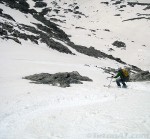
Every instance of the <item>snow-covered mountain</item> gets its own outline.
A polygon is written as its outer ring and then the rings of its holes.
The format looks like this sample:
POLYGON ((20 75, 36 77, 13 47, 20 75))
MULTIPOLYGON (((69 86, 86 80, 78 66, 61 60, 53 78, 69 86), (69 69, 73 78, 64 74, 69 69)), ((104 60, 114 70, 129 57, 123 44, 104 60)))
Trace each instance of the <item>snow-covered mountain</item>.
POLYGON ((128 82, 128 89, 118 89, 115 82, 110 82, 109 78, 115 69, 126 66, 131 68, 133 73, 141 71, 150 70, 150 38, 150 0, 82 0, 0 0, 0 84, 0 139, 57 139, 61 138, 65 139, 110 138, 116 138, 120 139, 125 138, 150 138, 150 105, 149 101, 150 95, 150 86, 149 81, 141 82, 128 82), (59 72, 71 72, 76 71, 84 76, 88 76, 94 82, 85 82, 82 84, 73 84, 68 88, 62 88, 55 86, 40 84, 32 84, 28 81, 22 78, 29 75, 40 73, 47 73, 51 74, 59 72), (111 83, 111 89, 103 86, 111 83))
POLYGON ((73 54, 71 47, 77 51, 84 54, 96 57, 103 57, 103 56, 92 54, 97 52, 85 48, 94 48, 107 54, 104 57, 110 57, 107 55, 113 55, 113 57, 119 58, 123 61, 128 64, 134 65, 146 70, 149 70, 149 54, 146 52, 149 51, 149 26, 149 4, 145 3, 130 2, 122 1, 113 1, 99 2, 98 0, 90 1, 50 1, 22 1, 3 0, 1 6, 1 10, 2 14, 1 19, 1 33, 5 39, 11 39, 18 43, 23 45, 22 40, 29 40, 37 44, 41 42, 46 44, 53 49, 61 52, 73 54), (119 48, 112 45, 114 41, 120 41, 125 43, 125 47, 121 47, 119 48), (129 58, 131 54, 134 58, 129 58), (69 45, 67 48, 65 44, 69 45), (80 45, 78 47, 75 45, 80 45), (82 45, 86 47, 82 47, 82 45))

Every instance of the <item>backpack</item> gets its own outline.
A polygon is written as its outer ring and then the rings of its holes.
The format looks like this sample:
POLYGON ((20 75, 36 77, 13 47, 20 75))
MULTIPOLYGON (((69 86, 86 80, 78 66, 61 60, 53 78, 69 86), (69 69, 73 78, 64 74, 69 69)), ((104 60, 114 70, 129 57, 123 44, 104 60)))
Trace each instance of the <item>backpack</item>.
POLYGON ((125 77, 129 77, 129 73, 127 69, 122 69, 122 73, 124 76, 125 77))

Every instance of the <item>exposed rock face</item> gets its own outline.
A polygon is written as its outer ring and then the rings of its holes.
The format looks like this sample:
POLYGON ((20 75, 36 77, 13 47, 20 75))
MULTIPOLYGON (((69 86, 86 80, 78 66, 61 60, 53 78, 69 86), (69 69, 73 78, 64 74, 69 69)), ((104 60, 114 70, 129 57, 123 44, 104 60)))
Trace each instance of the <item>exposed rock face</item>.
POLYGON ((66 87, 70 87, 70 84, 82 84, 81 80, 82 81, 92 81, 91 79, 85 76, 81 76, 77 71, 72 71, 74 72, 70 72, 58 73, 54 74, 44 73, 36 74, 29 76, 24 77, 24 79, 27 79, 33 81, 33 83, 42 84, 52 84, 53 86, 66 87))
POLYGON ((145 8, 143 9, 146 10, 150 10, 150 5, 145 8))
POLYGON ((109 5, 109 2, 100 2, 103 4, 109 5))
POLYGON ((150 6, 150 3, 145 3, 133 2, 128 2, 128 6, 129 5, 133 7, 136 5, 146 6, 150 6))
POLYGON ((6 14, 4 14, 2 9, 0 7, 0 16, 10 20, 15 21, 10 15, 6 14))
POLYGON ((24 34, 26 33, 20 33, 17 29, 16 31, 12 25, 10 25, 2 23, 0 23, 0 27, 1 25, 0 30, 0 35, 4 37, 2 38, 11 39, 15 41, 15 42, 19 43, 21 42, 17 39, 20 38, 25 40, 29 40, 28 39, 37 44, 38 44, 38 41, 36 41, 40 38, 38 36, 30 35, 24 34), (8 33, 10 33, 10 35, 8 38, 8 33))
POLYGON ((52 33, 52 30, 54 32, 56 32, 52 34, 57 34, 58 38, 64 41, 69 41, 69 39, 67 35, 64 31, 57 27, 59 26, 54 23, 48 20, 43 16, 36 14, 34 14, 33 17, 47 26, 48 26, 49 30, 50 28, 52 33))
POLYGON ((45 26, 43 26, 40 24, 34 24, 41 30, 37 30, 36 28, 30 26, 22 25, 22 27, 26 30, 31 32, 35 34, 39 34, 40 41, 43 43, 46 43, 48 47, 49 47, 63 53, 72 54, 73 54, 68 48, 60 43, 55 41, 52 39, 51 38, 51 37, 59 39, 58 38, 62 36, 60 35, 64 35, 60 33, 62 32, 60 30, 59 34, 53 34, 53 29, 51 29, 45 26))
POLYGON ((111 55, 105 54, 107 53, 101 52, 101 51, 94 48, 95 47, 90 47, 88 48, 84 46, 78 45, 73 44, 75 43, 70 42, 69 45, 70 46, 77 51, 86 55, 97 58, 106 58, 111 59, 123 64, 127 64, 120 59, 121 58, 116 58, 111 55))
POLYGON ((47 6, 48 5, 44 2, 36 2, 34 7, 42 8, 47 6))
POLYGON ((130 81, 150 81, 150 72, 148 71, 141 71, 143 72, 139 72, 131 75, 130 77, 130 81))
POLYGON ((121 4, 121 0, 120 1, 116 1, 116 2, 112 4, 114 5, 121 4))
POLYGON ((115 41, 112 45, 113 45, 119 48, 124 47, 122 48, 126 47, 126 44, 123 42, 119 41, 115 41))
POLYGON ((52 9, 48 8, 44 8, 44 10, 43 8, 41 13, 40 11, 40 15, 44 16, 45 15, 49 12, 51 12, 52 9))
POLYGON ((29 11, 29 7, 30 7, 28 3, 27 4, 26 0, 1 0, 1 1, 6 3, 9 7, 17 9, 22 12, 24 13, 28 13, 29 11))

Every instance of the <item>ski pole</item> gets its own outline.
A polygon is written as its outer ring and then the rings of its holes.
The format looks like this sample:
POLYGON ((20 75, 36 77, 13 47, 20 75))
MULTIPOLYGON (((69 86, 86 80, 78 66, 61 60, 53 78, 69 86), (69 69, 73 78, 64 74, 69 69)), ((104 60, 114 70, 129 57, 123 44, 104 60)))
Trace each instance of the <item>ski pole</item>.
POLYGON ((111 84, 113 78, 111 78, 109 85, 104 85, 104 87, 108 87, 109 88, 111 84))
POLYGON ((109 88, 111 84, 113 78, 112 77, 109 84, 108 87, 109 88))

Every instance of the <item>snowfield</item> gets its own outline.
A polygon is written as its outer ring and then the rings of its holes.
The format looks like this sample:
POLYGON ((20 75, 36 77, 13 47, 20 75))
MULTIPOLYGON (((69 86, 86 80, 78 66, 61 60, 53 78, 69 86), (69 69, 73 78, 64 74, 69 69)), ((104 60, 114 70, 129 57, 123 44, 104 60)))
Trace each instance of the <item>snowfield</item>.
MULTIPOLYGON (((93 58, 77 52, 59 40, 55 40, 65 45, 76 55, 65 54, 49 48, 43 43, 39 42, 39 45, 35 44, 28 40, 29 41, 20 40, 22 44, 18 44, 12 40, 8 40, 0 38, 0 139, 115 139, 150 139, 150 82, 131 82, 127 83, 128 87, 127 89, 117 88, 115 81, 114 79, 110 88, 104 87, 104 85, 109 85, 111 79, 106 79, 111 75, 104 72, 101 68, 110 67, 114 68, 123 67, 124 65, 120 64, 115 61, 108 59, 93 58), (93 80, 93 82, 83 82, 83 84, 72 84, 71 87, 65 88, 42 84, 34 84, 27 80, 21 78, 37 73, 49 73, 51 74, 59 72, 71 72, 74 71, 78 71, 82 76, 87 76, 93 80)), ((122 22, 122 20, 130 18, 138 12, 143 12, 147 13, 150 11, 142 11, 141 6, 135 6, 135 12, 128 6, 124 8, 129 12, 123 14, 121 17, 113 17, 118 12, 115 7, 108 7, 102 3, 99 8, 99 0, 81 0, 83 1, 75 0, 83 11, 82 12, 87 14, 88 18, 84 17, 77 19, 67 12, 65 16, 66 24, 60 23, 61 27, 66 33, 71 35, 70 39, 77 44, 84 45, 88 47, 92 46, 98 49, 111 54, 122 59, 127 63, 136 65, 145 70, 150 70, 149 54, 150 50, 150 23, 149 25, 150 20, 145 20, 122 22), (117 39, 125 42, 128 46, 125 51, 110 45, 117 39), (107 49, 112 47, 115 51, 110 52, 107 49), (94 35, 89 29, 97 30, 94 35), (78 29, 74 27, 84 27, 85 29, 78 29), (94 10, 100 10, 96 13, 90 11, 94 10), (110 32, 104 31, 104 29, 110 29, 110 32), (92 37, 88 36, 89 33, 92 37)), ((17 22, 22 23, 26 22, 29 26, 33 22, 37 22, 31 15, 25 16, 21 12, 17 11, 20 16, 13 15, 15 10, 0 4, 0 8, 4 9, 6 13, 11 14, 17 22)), ((59 2, 61 7, 66 1, 68 5, 73 1, 65 0, 59 2)), ((27 0, 33 8, 34 2, 30 0, 27 0)), ((43 0, 49 4, 51 3, 46 0, 43 0)), ((1 16, 0 20, 4 20, 1 16)), ((59 15, 57 15, 61 19, 59 15)))
POLYGON ((3 45, 0 49, 1 53, 0 58, 1 69, 0 67, 1 74, 0 89, 0 138, 5 139, 19 139, 20 137, 24 139, 48 139, 52 138, 55 139, 64 138, 73 139, 80 138, 84 139, 91 138, 99 138, 99 136, 109 136, 109 134, 113 136, 121 136, 117 138, 124 138, 120 135, 129 137, 133 135, 144 135, 145 138, 149 137, 150 129, 150 107, 149 103, 150 93, 149 89, 150 85, 150 82, 136 83, 128 83, 128 89, 120 89, 116 88, 116 85, 113 81, 111 88, 107 88, 102 85, 108 85, 110 81, 106 79, 107 75, 100 69, 94 66, 104 66, 108 64, 106 60, 100 60, 88 57, 83 55, 79 56, 74 56, 66 55, 50 50, 45 46, 40 45, 39 47, 32 45, 28 42, 26 46, 17 45, 12 43, 8 47, 8 42, 0 40, 3 45), (88 76, 93 79, 93 82, 84 82, 84 84, 78 85, 73 85, 69 88, 63 88, 46 85, 32 84, 21 78, 27 75, 44 72, 53 73, 62 71, 77 71, 82 75, 88 76), (90 67, 84 65, 89 63, 90 67))

